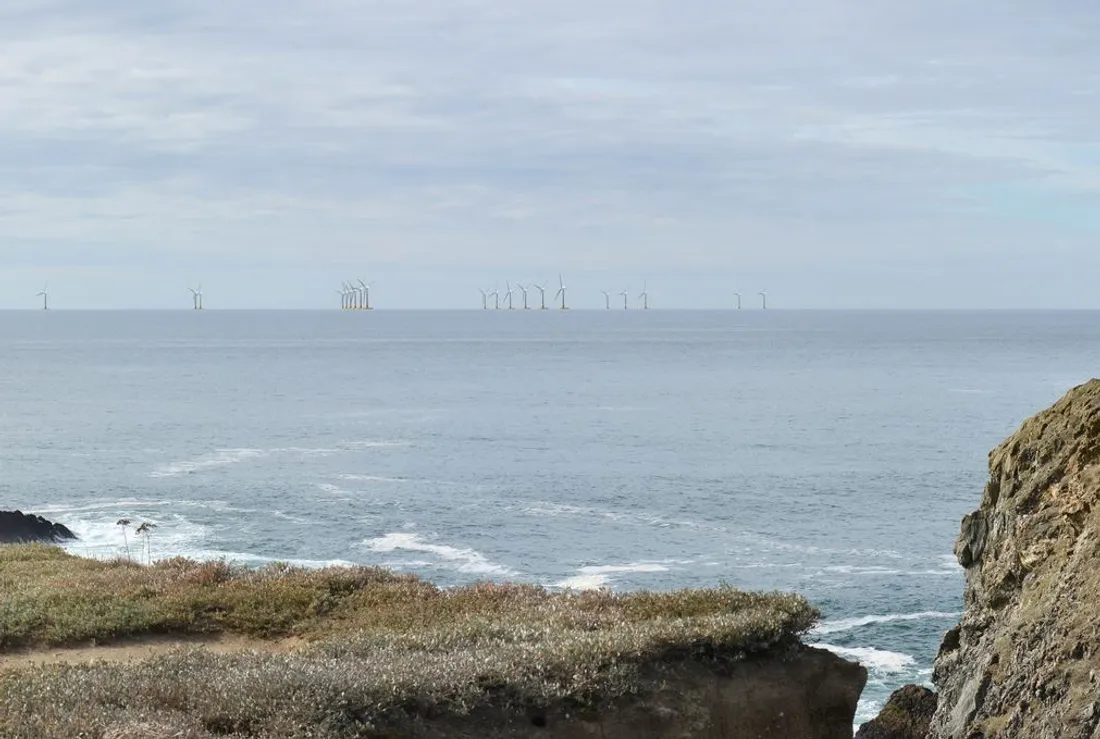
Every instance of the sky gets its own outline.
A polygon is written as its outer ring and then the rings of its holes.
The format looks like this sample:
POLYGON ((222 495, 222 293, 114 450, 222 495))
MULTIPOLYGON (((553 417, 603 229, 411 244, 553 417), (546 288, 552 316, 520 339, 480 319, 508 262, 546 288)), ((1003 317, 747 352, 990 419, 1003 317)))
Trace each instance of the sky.
POLYGON ((335 308, 340 280, 365 278, 377 308, 480 308, 479 288, 565 279, 574 307, 603 307, 601 290, 629 292, 632 305, 645 284, 654 308, 722 308, 767 289, 770 308, 1100 308, 1100 45, 1100 5, 1073 0, 988 2, 825 0, 365 0, 96 0, 6 0, 0 11, 0 308, 34 308, 47 282, 54 308, 189 308, 188 287, 202 284, 208 308, 335 308))

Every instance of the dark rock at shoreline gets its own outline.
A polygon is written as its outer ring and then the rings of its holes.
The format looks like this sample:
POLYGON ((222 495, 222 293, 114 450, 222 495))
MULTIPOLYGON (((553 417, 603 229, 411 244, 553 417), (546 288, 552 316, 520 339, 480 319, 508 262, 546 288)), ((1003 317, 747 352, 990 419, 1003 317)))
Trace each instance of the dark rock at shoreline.
POLYGON ((933 716, 937 706, 937 698, 934 692, 924 687, 913 685, 907 685, 892 693, 878 717, 862 726, 856 734, 856 739, 925 739, 933 716))
POLYGON ((17 511, 0 511, 0 543, 29 543, 33 542, 56 543, 64 541, 78 539, 65 525, 52 522, 40 516, 17 511))

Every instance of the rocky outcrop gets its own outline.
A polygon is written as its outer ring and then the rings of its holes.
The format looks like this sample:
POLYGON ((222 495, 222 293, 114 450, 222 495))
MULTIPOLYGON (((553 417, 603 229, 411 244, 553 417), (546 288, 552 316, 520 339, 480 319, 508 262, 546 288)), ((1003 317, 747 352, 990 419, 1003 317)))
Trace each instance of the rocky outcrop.
POLYGON ((937 706, 937 695, 927 688, 914 685, 907 685, 891 694, 884 707, 875 719, 861 726, 856 735, 856 739, 925 739, 933 716, 937 706))
POLYGON ((0 511, 0 543, 20 543, 41 542, 56 543, 77 538, 68 528, 60 524, 52 522, 40 516, 28 514, 17 511, 0 511))
POLYGON ((947 633, 935 664, 934 680, 939 692, 939 704, 930 728, 929 739, 1007 739, 1015 737, 1073 739, 1100 738, 1100 475, 1100 379, 1072 389, 1052 407, 1027 420, 1016 433, 989 454, 989 478, 979 509, 964 518, 954 552, 966 571, 965 610, 959 626, 947 633))
POLYGON ((851 739, 855 710, 867 678, 866 668, 823 650, 803 647, 791 658, 764 657, 735 663, 722 674, 697 663, 687 662, 664 667, 647 678, 650 686, 635 698, 584 716, 566 707, 517 715, 515 711, 482 710, 466 717, 447 717, 422 725, 415 734, 393 734, 434 739, 527 739, 531 737, 561 739, 851 739))

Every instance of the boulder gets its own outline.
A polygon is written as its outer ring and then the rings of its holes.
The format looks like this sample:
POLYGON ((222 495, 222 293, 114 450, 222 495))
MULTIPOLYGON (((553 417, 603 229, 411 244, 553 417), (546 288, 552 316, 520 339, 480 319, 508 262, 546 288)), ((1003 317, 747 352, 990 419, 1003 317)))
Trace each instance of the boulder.
POLYGON ((939 701, 928 735, 930 739, 999 739, 1026 738, 1091 739, 1100 735, 1100 537, 1100 379, 1075 387, 1048 409, 1031 418, 989 455, 989 477, 979 509, 965 516, 954 552, 965 571, 964 612, 959 626, 948 632, 936 660, 934 675, 939 701))
POLYGON ((937 704, 936 694, 927 688, 914 685, 907 685, 892 693, 878 717, 862 725, 856 735, 856 739, 925 739, 937 704))
POLYGON ((40 516, 17 511, 0 511, 0 543, 24 543, 39 542, 56 543, 77 538, 68 528, 61 524, 52 522, 40 516))

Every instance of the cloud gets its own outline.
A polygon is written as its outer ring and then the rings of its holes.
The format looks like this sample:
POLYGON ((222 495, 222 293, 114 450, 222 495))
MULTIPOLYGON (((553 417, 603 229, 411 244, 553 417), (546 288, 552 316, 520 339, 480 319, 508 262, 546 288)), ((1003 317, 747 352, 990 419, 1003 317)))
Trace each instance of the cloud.
MULTIPOLYGON (((275 285, 236 288, 229 304, 270 306, 274 295, 296 292, 298 305, 322 305, 348 269, 390 278, 392 304, 465 305, 475 284, 562 270, 599 305, 598 284, 643 276, 675 306, 719 304, 723 299, 699 295, 704 274, 712 292, 730 281, 753 280, 794 305, 889 305, 928 298, 933 284, 948 292, 935 303, 997 303, 1003 293, 986 290, 983 260, 993 260, 1000 279, 1025 285, 1037 259, 1091 258, 1100 183, 1094 121, 1099 111, 1094 40, 1100 10, 1064 1, 1044 6, 1009 0, 996 11, 939 1, 869 5, 852 0, 643 3, 614 0, 500 3, 484 0, 235 2, 22 0, 0 8, 4 47, 0 70, 0 253, 11 269, 0 280, 0 305, 23 305, 24 281, 46 279, 82 306, 172 306, 182 267, 210 286, 260 272, 275 285), (117 288, 91 291, 80 277, 89 269, 117 288), (842 295, 821 285, 852 285, 842 295)), ((1091 299, 1083 282, 1060 292, 1067 305, 1091 299)))

